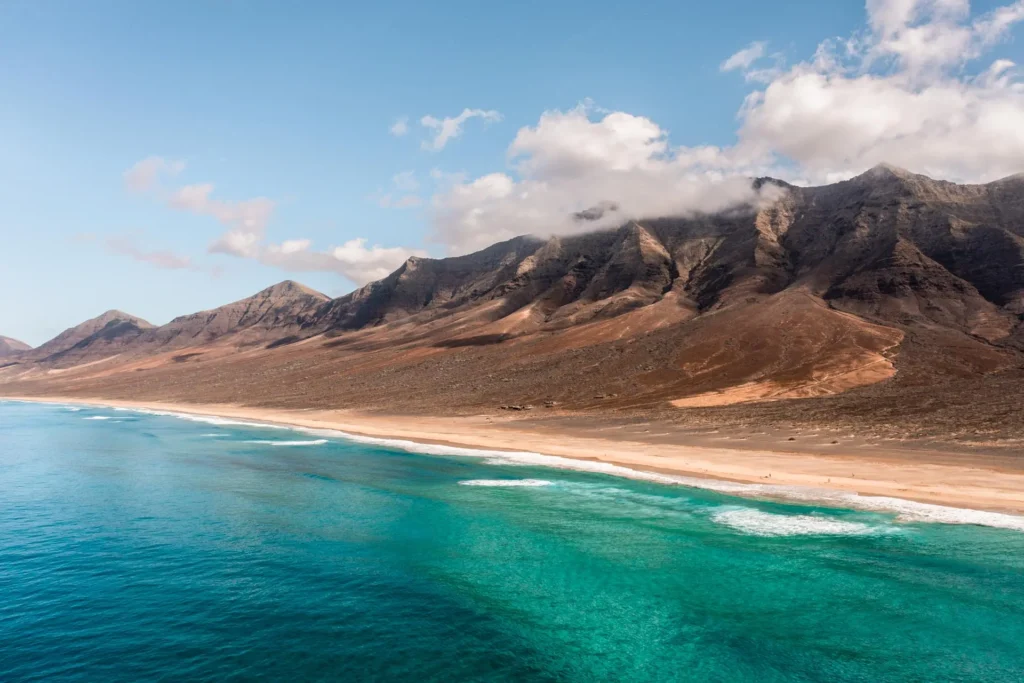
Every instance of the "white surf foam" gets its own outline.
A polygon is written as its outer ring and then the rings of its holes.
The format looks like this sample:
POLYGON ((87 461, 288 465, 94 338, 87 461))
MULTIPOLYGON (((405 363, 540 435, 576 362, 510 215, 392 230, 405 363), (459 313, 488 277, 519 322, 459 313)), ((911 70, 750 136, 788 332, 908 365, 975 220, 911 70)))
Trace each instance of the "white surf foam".
POLYGON ((575 459, 532 452, 487 450, 364 436, 336 430, 297 428, 298 431, 416 453, 482 458, 486 464, 501 465, 536 466, 601 474, 668 485, 678 485, 741 497, 782 499, 809 504, 822 504, 831 507, 895 514, 899 521, 983 526, 1024 532, 1024 516, 944 506, 882 496, 868 496, 832 489, 764 484, 751 484, 642 471, 610 463, 575 459))
POLYGON ((840 492, 833 497, 822 500, 823 502, 836 504, 840 506, 875 512, 896 513, 899 521, 912 523, 918 522, 986 526, 1024 532, 1024 517, 1010 514, 959 508, 923 503, 890 497, 862 496, 840 492))
POLYGON ((747 534, 767 537, 817 535, 865 535, 884 532, 883 528, 873 527, 863 523, 847 521, 817 515, 785 515, 773 514, 749 508, 741 508, 727 507, 714 512, 711 517, 714 522, 747 534))
POLYGON ((291 427, 253 421, 223 418, 217 416, 138 408, 119 408, 123 411, 158 416, 174 417, 180 419, 219 426, 242 426, 281 430, 292 429, 291 427))
POLYGON ((483 458, 487 464, 536 466, 601 474, 669 485, 679 485, 736 496, 779 498, 811 504, 822 504, 834 507, 895 514, 900 521, 984 526, 1024 532, 1024 516, 951 507, 880 496, 863 496, 857 493, 807 487, 749 484, 641 471, 609 463, 574 459, 531 452, 502 451, 420 443, 407 440, 370 437, 334 430, 293 427, 179 412, 129 408, 125 410, 146 414, 166 416, 221 426, 240 426, 273 429, 287 429, 313 435, 423 454, 483 458))
POLYGON ((311 446, 322 445, 328 443, 327 439, 319 439, 315 440, 302 440, 284 441, 262 440, 249 440, 244 443, 282 447, 311 446))
POLYGON ((488 465, 509 466, 528 466, 528 463, 522 463, 511 460, 500 458, 486 458, 483 463, 488 465))
POLYGON ((512 480, 494 480, 480 479, 478 480, 468 480, 460 481, 459 484, 466 486, 489 487, 538 487, 551 486, 553 482, 546 480, 534 479, 512 480))
POLYGON ((89 416, 82 419, 87 420, 91 420, 102 421, 114 419, 110 416, 89 416))

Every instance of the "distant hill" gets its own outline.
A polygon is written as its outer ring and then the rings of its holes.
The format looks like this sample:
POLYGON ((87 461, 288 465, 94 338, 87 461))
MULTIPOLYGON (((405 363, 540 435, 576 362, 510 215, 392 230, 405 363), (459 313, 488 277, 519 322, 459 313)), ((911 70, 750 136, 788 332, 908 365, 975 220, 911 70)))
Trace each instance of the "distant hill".
POLYGON ((26 357, 40 362, 55 361, 69 355, 76 356, 83 356, 91 349, 101 347, 105 349, 123 347, 135 339, 144 331, 153 327, 150 323, 140 318, 115 310, 110 310, 98 316, 66 330, 54 338, 34 349, 26 357))
POLYGON ((179 317, 158 328, 139 318, 116 311, 110 311, 68 330, 35 350, 30 357, 41 363, 67 367, 117 356, 135 357, 170 350, 204 345, 228 338, 236 346, 268 343, 299 332, 299 319, 330 299, 326 296, 292 281, 285 281, 239 301, 214 309, 179 317))
POLYGON ((228 338, 240 345, 272 342, 299 333, 302 319, 330 299, 325 295, 288 279, 252 296, 218 308, 175 318, 168 324, 151 331, 138 341, 149 349, 174 348, 210 343, 223 338, 228 338))
POLYGON ((20 355, 24 352, 30 350, 30 346, 18 340, 0 335, 0 360, 8 359, 20 355))

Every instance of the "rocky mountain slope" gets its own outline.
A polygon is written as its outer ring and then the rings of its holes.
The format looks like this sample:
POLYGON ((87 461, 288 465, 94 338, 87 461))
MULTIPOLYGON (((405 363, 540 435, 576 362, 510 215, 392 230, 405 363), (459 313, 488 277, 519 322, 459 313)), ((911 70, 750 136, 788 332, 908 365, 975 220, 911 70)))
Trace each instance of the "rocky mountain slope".
POLYGON ((780 189, 780 197, 766 206, 713 215, 631 221, 616 229, 546 239, 519 237, 470 255, 444 259, 412 258, 384 279, 332 300, 288 281, 221 309, 178 318, 166 326, 125 334, 108 332, 103 344, 78 339, 79 358, 34 356, 37 366, 0 370, 0 386, 26 391, 71 391, 132 397, 427 411, 554 405, 571 410, 665 411, 694 416, 732 406, 773 406, 783 399, 803 399, 800 410, 864 398, 874 407, 925 391, 952 396, 969 382, 976 404, 989 386, 1000 387, 992 405, 1002 405, 1015 382, 1008 378, 1024 366, 1024 176, 984 185, 955 185, 881 165, 849 181, 805 189, 763 178, 780 189), (36 370, 58 361, 69 368, 58 377, 41 380, 36 370))
POLYGON ((26 351, 30 350, 30 346, 18 340, 0 335, 0 360, 11 358, 19 355, 26 351))
POLYGON ((553 329, 617 315, 671 298, 692 317, 794 288, 803 289, 834 307, 897 324, 934 324, 997 341, 1012 335, 1024 313, 1024 176, 981 186, 959 186, 882 165, 857 178, 827 187, 799 188, 772 181, 787 189, 782 199, 761 211, 686 219, 657 219, 630 223, 618 230, 548 240, 520 237, 468 256, 438 260, 413 258, 388 277, 331 302, 303 322, 310 330, 354 330, 417 315, 448 316, 461 309, 490 303, 486 317, 494 322, 516 313, 524 330, 553 329))
POLYGON ((65 368, 115 357, 124 360, 175 349, 207 345, 228 338, 234 347, 265 343, 286 337, 301 330, 298 320, 330 299, 326 296, 292 281, 284 281, 245 299, 210 310, 178 317, 165 325, 156 327, 141 319, 116 311, 110 311, 68 330, 35 350, 26 359, 42 365, 65 368))
POLYGON ((24 355, 22 360, 55 363, 67 357, 80 358, 88 356, 89 352, 101 348, 107 353, 112 353, 110 349, 122 348, 138 338, 144 331, 153 328, 151 324, 140 318, 115 310, 110 310, 98 316, 66 330, 59 335, 24 355))
POLYGON ((252 296, 215 309, 178 317, 167 324, 151 331, 138 341, 149 350, 185 347, 206 344, 228 337, 235 344, 241 346, 275 341, 295 334, 300 331, 300 320, 331 299, 327 296, 289 280, 263 290, 252 296))

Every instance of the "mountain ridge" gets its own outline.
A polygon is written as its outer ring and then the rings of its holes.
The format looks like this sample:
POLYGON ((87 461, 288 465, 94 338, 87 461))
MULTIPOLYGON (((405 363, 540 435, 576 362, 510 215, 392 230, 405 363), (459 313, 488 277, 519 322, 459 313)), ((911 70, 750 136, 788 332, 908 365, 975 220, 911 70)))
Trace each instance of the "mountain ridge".
POLYGON ((31 346, 19 340, 12 338, 0 335, 0 361, 16 357, 31 349, 31 346))
MULTIPOLYGON (((412 257, 386 277, 333 300, 288 280, 233 304, 179 318, 115 346, 101 346, 67 363, 66 381, 124 395, 144 393, 139 376, 179 393, 187 386, 215 401, 253 400, 416 411, 435 409, 439 402, 465 410, 553 401, 572 410, 691 410, 794 399, 816 401, 881 392, 876 404, 934 386, 938 392, 968 380, 983 388, 1024 364, 1024 176, 981 185, 956 185, 882 165, 841 183, 809 188, 774 181, 783 191, 770 203, 722 214, 631 220, 616 228, 545 238, 521 236, 463 256, 440 259, 412 257), (217 378, 198 385, 200 372, 217 378), (84 365, 106 359, 96 370, 84 365)), ((0 384, 41 382, 43 364, 0 375, 0 384)))
POLYGON ((142 319, 115 309, 111 309, 97 316, 65 330, 52 339, 33 349, 27 356, 29 360, 44 361, 59 358, 75 349, 89 347, 95 340, 131 339, 136 337, 143 331, 153 327, 150 323, 142 319))
POLYGON ((261 341, 273 341, 299 331, 299 321, 303 314, 330 300, 327 296, 292 280, 285 280, 262 290, 249 297, 212 309, 178 317, 147 334, 140 342, 155 347, 185 347, 200 343, 208 343, 227 337, 235 337, 240 343, 255 344, 261 341))

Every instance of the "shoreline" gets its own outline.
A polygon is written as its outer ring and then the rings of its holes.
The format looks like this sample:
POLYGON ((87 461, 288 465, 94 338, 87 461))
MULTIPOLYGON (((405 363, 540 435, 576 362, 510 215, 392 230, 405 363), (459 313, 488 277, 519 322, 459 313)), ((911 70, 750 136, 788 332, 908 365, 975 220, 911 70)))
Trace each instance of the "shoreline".
POLYGON ((734 495, 868 509, 878 508, 882 499, 995 514, 1024 515, 1024 474, 989 468, 872 458, 869 454, 843 457, 675 444, 654 444, 636 440, 554 434, 528 429, 487 416, 463 417, 386 416, 342 410, 256 408, 222 404, 200 404, 59 397, 0 396, 0 399, 39 403, 134 409, 231 419, 297 429, 339 431, 339 436, 375 439, 394 444, 398 440, 421 446, 438 446, 520 456, 533 455, 552 460, 535 464, 557 467, 563 458, 562 467, 627 476, 650 479, 708 489, 734 495))

